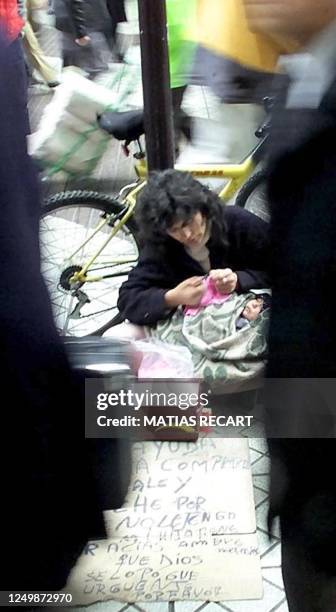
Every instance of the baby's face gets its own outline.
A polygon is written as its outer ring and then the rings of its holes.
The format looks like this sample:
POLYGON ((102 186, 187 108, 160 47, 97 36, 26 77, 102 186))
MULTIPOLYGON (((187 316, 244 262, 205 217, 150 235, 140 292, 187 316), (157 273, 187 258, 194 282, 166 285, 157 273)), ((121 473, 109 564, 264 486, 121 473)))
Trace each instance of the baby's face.
POLYGON ((250 321, 254 321, 262 310, 263 302, 262 298, 256 298, 252 299, 246 304, 242 314, 243 317, 250 321))

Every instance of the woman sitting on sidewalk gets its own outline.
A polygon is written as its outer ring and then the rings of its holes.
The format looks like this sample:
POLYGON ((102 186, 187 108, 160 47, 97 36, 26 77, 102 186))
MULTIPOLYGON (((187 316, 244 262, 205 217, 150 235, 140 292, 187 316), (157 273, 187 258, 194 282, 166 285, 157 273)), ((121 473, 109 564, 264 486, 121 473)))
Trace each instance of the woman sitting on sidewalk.
MULTIPOLYGON (((118 307, 124 318, 135 325, 123 324, 111 331, 112 335, 135 340, 146 336, 170 345, 179 345, 188 348, 192 357, 195 376, 207 382, 215 392, 232 392, 259 386, 265 362, 267 329, 269 316, 267 309, 246 326, 237 328, 237 319, 251 301, 256 299, 255 290, 265 290, 268 285, 266 267, 269 257, 268 227, 265 222, 245 210, 232 206, 225 206, 216 194, 189 175, 172 169, 152 175, 139 197, 136 209, 137 220, 143 245, 139 262, 120 289, 118 307)), ((162 376, 167 375, 163 367, 162 376)))
POLYGON ((120 289, 118 308, 125 319, 138 325, 154 326, 157 322, 170 318, 178 306, 198 306, 205 291, 204 276, 209 275, 213 280, 218 291, 224 294, 236 293, 241 294, 268 286, 266 267, 269 256, 268 225, 250 212, 231 206, 225 206, 216 194, 194 179, 190 174, 172 170, 168 170, 153 175, 139 196, 136 209, 136 218, 143 246, 138 264, 131 272, 128 279, 120 289))

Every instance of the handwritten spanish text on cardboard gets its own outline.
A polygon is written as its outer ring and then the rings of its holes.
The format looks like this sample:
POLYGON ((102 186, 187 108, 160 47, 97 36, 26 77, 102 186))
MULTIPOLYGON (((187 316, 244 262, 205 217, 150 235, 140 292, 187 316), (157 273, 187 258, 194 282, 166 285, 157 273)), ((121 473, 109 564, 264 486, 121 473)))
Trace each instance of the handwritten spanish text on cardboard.
POLYGON ((133 450, 133 476, 126 502, 122 509, 105 513, 109 539, 90 543, 71 574, 66 590, 72 592, 76 604, 88 604, 96 601, 112 599, 130 602, 151 601, 198 600, 221 601, 236 599, 256 599, 262 596, 260 565, 257 547, 255 518, 251 476, 247 441, 239 439, 200 438, 196 443, 170 442, 151 442, 135 443, 133 450))

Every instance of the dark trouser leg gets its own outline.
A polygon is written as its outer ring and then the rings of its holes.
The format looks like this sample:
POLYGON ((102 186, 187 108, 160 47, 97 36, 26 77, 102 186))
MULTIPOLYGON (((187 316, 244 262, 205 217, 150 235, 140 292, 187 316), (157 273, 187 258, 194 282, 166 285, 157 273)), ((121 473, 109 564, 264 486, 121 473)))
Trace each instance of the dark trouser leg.
POLYGON ((189 141, 191 138, 191 119, 185 112, 181 110, 182 100, 183 102, 183 96, 187 88, 187 85, 175 88, 172 89, 172 100, 174 119, 175 132, 182 132, 189 141))
POLYGON ((179 141, 182 133, 187 140, 191 140, 191 119, 181 108, 182 103, 184 94, 187 87, 186 85, 181 87, 171 88, 172 98, 173 115, 174 127, 175 149, 175 155, 178 156, 179 150, 179 141))
POLYGON ((119 62, 123 61, 124 57, 120 43, 117 36, 117 30, 118 22, 113 22, 112 20, 109 30, 104 33, 108 46, 114 58, 114 60, 119 62))
POLYGON ((288 604, 289 612, 335 612, 336 608, 336 576, 331 576, 316 568, 309 556, 308 550, 309 544, 298 532, 300 526, 291 524, 287 521, 281 520, 282 542, 282 572, 288 604))

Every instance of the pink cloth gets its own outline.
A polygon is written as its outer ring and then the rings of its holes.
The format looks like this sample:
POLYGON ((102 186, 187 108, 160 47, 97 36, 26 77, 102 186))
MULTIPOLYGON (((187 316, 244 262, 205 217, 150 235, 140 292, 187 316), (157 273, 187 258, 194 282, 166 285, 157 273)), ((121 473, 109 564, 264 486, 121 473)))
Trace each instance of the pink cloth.
POLYGON ((184 311, 185 316, 193 316, 197 314, 200 310, 210 304, 221 304, 225 302, 230 296, 230 294, 224 294, 219 292, 216 288, 214 281, 208 276, 203 280, 206 285, 206 290, 198 306, 194 307, 187 307, 184 311))

